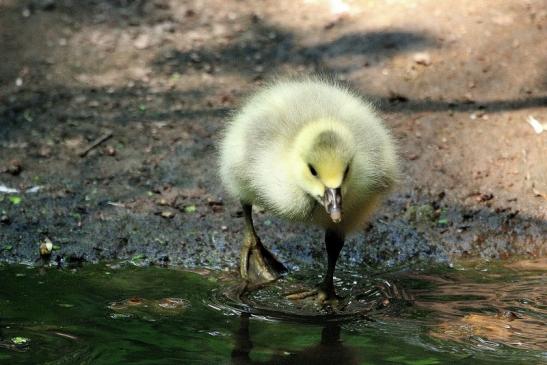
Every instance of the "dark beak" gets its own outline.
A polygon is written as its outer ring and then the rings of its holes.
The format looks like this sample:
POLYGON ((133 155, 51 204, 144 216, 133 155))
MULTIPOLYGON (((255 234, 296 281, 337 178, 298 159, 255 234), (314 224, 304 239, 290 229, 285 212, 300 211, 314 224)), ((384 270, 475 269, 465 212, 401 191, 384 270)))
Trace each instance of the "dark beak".
POLYGON ((329 214, 331 218, 334 223, 339 223, 342 219, 342 207, 341 188, 326 188, 323 199, 323 203, 327 213, 329 214))

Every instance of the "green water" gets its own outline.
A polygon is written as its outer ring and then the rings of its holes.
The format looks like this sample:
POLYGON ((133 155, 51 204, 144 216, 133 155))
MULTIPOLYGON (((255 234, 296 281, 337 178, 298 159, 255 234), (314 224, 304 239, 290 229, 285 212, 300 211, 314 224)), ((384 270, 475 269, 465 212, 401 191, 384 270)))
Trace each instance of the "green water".
POLYGON ((434 267, 374 274, 340 270, 337 284, 349 307, 362 303, 376 303, 369 312, 343 317, 309 309, 299 317, 299 307, 282 298, 283 287, 304 280, 317 281, 317 273, 302 271, 279 283, 254 293, 243 303, 226 298, 224 292, 235 284, 219 272, 197 273, 165 268, 140 268, 129 265, 89 265, 78 269, 30 268, 19 266, 0 266, 0 364, 334 364, 547 364, 547 303, 546 272, 534 266, 503 268, 499 266, 483 266, 462 270, 434 267), (397 287, 394 293, 386 293, 378 283, 397 287), (284 306, 290 307, 290 315, 283 315, 284 306), (412 300, 400 299, 402 290, 412 300), (244 314, 246 308, 253 313, 250 317, 244 314))

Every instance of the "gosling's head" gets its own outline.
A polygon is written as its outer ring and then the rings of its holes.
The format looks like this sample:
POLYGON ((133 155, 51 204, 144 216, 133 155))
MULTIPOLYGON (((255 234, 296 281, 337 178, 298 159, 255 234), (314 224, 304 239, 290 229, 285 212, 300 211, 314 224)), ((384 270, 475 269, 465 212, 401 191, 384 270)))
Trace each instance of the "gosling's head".
POLYGON ((321 120, 307 124, 300 132, 295 139, 296 156, 293 162, 294 172, 298 185, 307 193, 323 205, 333 222, 338 223, 342 220, 342 201, 345 185, 351 172, 351 165, 354 153, 352 137, 343 125, 329 120, 321 120))

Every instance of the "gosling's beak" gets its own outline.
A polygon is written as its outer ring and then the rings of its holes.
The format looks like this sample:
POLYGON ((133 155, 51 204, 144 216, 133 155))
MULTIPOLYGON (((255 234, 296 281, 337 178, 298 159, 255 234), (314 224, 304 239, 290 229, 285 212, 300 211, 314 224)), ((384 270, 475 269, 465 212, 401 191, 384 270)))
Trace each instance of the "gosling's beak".
POLYGON ((341 188, 326 188, 323 199, 323 204, 325 208, 327 213, 329 214, 331 218, 334 223, 339 223, 342 219, 342 207, 341 188))

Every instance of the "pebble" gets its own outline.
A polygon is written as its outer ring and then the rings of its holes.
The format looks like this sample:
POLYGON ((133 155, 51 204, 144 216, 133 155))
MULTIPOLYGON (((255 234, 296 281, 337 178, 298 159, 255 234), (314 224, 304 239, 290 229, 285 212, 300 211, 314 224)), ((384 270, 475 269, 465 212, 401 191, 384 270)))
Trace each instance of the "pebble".
POLYGON ((479 202, 483 202, 491 200, 494 198, 494 195, 490 193, 484 193, 479 196, 477 196, 476 200, 479 202))
POLYGON ((40 244, 39 249, 40 256, 45 257, 47 257, 52 254, 51 253, 53 249, 53 245, 50 239, 49 238, 45 238, 45 240, 40 244))
POLYGON ((191 61, 195 63, 199 63, 201 62, 201 58, 198 53, 194 52, 193 51, 190 55, 190 57, 191 61))
POLYGON ((117 151, 116 150, 114 147, 109 145, 110 146, 106 146, 104 150, 104 154, 108 155, 109 156, 115 156, 117 151))
POLYGON ((176 214, 170 211, 163 211, 160 213, 161 217, 168 219, 172 219, 175 215, 176 214))
POLYGON ((414 53, 413 59, 415 63, 420 65, 427 66, 431 65, 431 57, 429 54, 429 53, 424 52, 414 53))
POLYGON ((135 40, 133 43, 134 47, 139 50, 142 50, 148 48, 150 45, 150 37, 146 34, 140 34, 135 40))
POLYGON ((162 198, 158 200, 157 203, 158 205, 165 206, 169 205, 169 204, 165 198, 162 198))
POLYGON ((19 175, 22 171, 23 170, 21 162, 18 160, 14 159, 9 162, 8 166, 6 171, 12 175, 15 176, 19 175))
POLYGON ((43 146, 39 149, 38 154, 38 156, 44 158, 48 158, 50 157, 52 152, 51 147, 47 146, 43 146))

